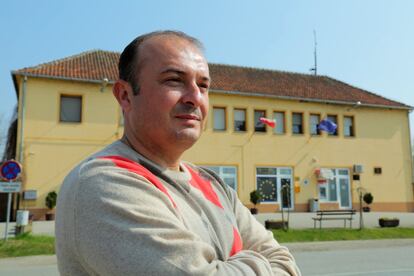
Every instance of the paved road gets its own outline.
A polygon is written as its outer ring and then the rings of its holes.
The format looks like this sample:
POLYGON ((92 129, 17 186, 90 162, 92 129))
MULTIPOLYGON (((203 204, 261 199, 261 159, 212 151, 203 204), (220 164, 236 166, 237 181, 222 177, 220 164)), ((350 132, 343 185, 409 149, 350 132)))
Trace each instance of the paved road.
MULTIPOLYGON (((366 276, 380 275, 378 276, 397 276, 414 275, 414 239, 408 239, 404 240, 383 240, 324 242, 302 243, 294 243, 286 244, 290 249, 295 257, 301 269, 304 276, 353 276, 357 275, 366 276)), ((58 275, 55 256, 36 256, 34 257, 28 257, 0 259, 0 276, 6 275, 21 276, 51 276, 58 275)))
POLYGON ((303 275, 310 276, 352 276, 356 275, 369 276, 375 275, 384 276, 397 276, 414 275, 414 263, 413 259, 414 253, 414 238, 407 240, 388 240, 376 241, 372 240, 366 241, 329 242, 307 243, 306 245, 294 244, 288 245, 295 257, 302 271, 303 275))
POLYGON ((36 256, 26 257, 10 258, 0 259, 0 276, 11 276, 9 275, 18 276, 52 276, 59 275, 57 268, 56 262, 56 258, 53 254, 53 256, 36 256))

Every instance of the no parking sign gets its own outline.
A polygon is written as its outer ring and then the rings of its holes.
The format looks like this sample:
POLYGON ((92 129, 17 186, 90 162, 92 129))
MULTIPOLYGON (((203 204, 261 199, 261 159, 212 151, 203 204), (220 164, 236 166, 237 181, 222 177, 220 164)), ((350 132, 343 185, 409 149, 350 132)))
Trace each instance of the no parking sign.
POLYGON ((2 178, 6 180, 11 181, 15 180, 20 175, 21 171, 21 165, 17 162, 13 160, 10 160, 3 163, 0 170, 1 176, 2 178))

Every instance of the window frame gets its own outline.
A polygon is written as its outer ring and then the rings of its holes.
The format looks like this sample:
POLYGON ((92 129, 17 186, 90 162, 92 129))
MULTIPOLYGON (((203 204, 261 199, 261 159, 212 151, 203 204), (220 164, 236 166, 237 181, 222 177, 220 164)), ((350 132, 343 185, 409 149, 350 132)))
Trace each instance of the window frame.
POLYGON ((278 123, 276 120, 276 126, 273 130, 273 134, 278 135, 285 135, 286 133, 286 111, 278 110, 274 110, 272 115, 273 115, 272 119, 276 119, 275 117, 275 113, 279 113, 283 114, 283 132, 281 133, 275 132, 277 131, 277 127, 278 123))
POLYGON ((216 171, 212 169, 212 167, 216 167, 219 168, 219 172, 218 175, 223 182, 229 187, 235 191, 237 192, 238 190, 238 177, 239 179, 238 172, 239 174, 238 166, 236 165, 222 165, 210 164, 208 165, 201 165, 201 167, 204 167, 209 169, 213 171, 217 174, 217 172, 216 171), (229 185, 224 181, 224 177, 228 177, 232 174, 225 174, 223 171, 224 168, 233 168, 235 169, 235 173, 234 175, 235 179, 234 184, 235 182, 235 186, 234 188, 229 185))
POLYGON ((83 121, 83 116, 84 110, 83 112, 84 104, 84 98, 82 94, 69 94, 61 93, 63 94, 59 94, 59 106, 58 121, 59 123, 68 124, 81 124, 84 120, 83 121), (80 99, 80 108, 79 121, 63 121, 62 118, 62 98, 76 98, 80 99))
POLYGON ((219 132, 223 132, 227 131, 227 108, 223 106, 213 106, 212 109, 212 127, 213 131, 219 132), (224 119, 223 117, 224 123, 224 129, 216 129, 215 126, 215 114, 214 110, 216 109, 220 109, 224 110, 224 119))
POLYGON ((233 108, 233 131, 237 133, 244 133, 248 131, 248 129, 247 124, 248 126, 247 119, 248 117, 247 108, 242 108, 236 107, 238 108, 233 108), (244 117, 245 126, 245 130, 236 130, 235 117, 235 112, 238 111, 244 111, 245 119, 244 117))
MULTIPOLYGON (((334 175, 334 179, 336 188, 335 192, 336 200, 331 200, 331 191, 329 185, 330 185, 329 180, 325 183, 321 184, 317 184, 318 186, 318 194, 319 202, 324 203, 340 203, 340 179, 346 179, 348 180, 349 188, 351 189, 352 184, 351 183, 351 171, 350 169, 345 167, 340 167, 342 168, 329 168, 329 169, 333 170, 334 175), (326 198, 322 198, 321 195, 321 188, 324 188, 326 192, 326 198), (346 169, 347 173, 348 174, 344 175, 339 173, 341 170, 345 171, 346 169)), ((352 195, 350 192, 350 197, 351 203, 352 205, 352 195)))
POLYGON ((260 166, 255 166, 255 180, 256 184, 255 189, 258 190, 258 178, 261 177, 268 177, 273 178, 275 179, 276 187, 276 201, 271 201, 263 200, 259 203, 264 204, 279 204, 280 208, 282 208, 281 180, 282 178, 289 179, 290 181, 291 188, 290 192, 291 198, 291 209, 295 208, 294 207, 294 188, 293 169, 292 167, 284 166, 274 166, 258 165, 260 166), (267 168, 276 169, 276 174, 258 174, 258 169, 260 169, 261 168, 267 168), (286 169, 290 170, 290 174, 284 174, 279 172, 284 169, 286 169))
POLYGON ((332 133, 328 133, 328 136, 331 137, 339 137, 339 116, 336 114, 328 114, 326 115, 326 119, 328 119, 329 121, 329 117, 336 117, 336 122, 333 122, 337 125, 337 129, 336 127, 335 133, 331 134, 332 133))
POLYGON ((304 113, 302 112, 293 112, 292 110, 291 115, 291 133, 294 135, 304 135, 305 132, 304 127, 304 113), (301 116, 301 132, 299 133, 294 133, 294 115, 296 114, 300 114, 301 116))
POLYGON ((343 136, 347 138, 354 138, 356 136, 355 133, 355 116, 351 115, 344 115, 343 118, 343 136), (352 127, 351 130, 351 135, 346 135, 345 128, 345 119, 347 118, 351 118, 352 125, 350 126, 352 127))
POLYGON ((267 111, 264 109, 254 109, 253 115, 254 129, 254 133, 267 133, 267 129, 266 124, 260 122, 264 127, 264 131, 260 131, 256 129, 256 125, 255 116, 256 112, 262 112, 265 114, 262 117, 266 118, 267 111))
POLYGON ((310 113, 309 116, 309 134, 312 136, 321 136, 322 134, 322 133, 319 129, 318 127, 322 117, 320 113, 310 113), (312 133, 312 124, 311 120, 312 116, 318 116, 318 124, 316 126, 317 133, 316 134, 312 133))

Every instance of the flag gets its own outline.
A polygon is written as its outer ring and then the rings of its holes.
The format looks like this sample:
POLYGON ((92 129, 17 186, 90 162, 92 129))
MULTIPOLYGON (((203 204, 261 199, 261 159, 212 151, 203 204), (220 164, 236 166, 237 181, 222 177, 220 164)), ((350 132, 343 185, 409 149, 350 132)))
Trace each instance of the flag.
POLYGON ((260 116, 259 121, 273 128, 276 126, 276 120, 274 119, 269 119, 262 117, 261 118, 260 116))
POLYGON ((321 131, 325 131, 331 134, 332 134, 336 131, 337 127, 337 125, 331 121, 327 119, 322 119, 324 120, 321 120, 318 126, 318 129, 321 131))

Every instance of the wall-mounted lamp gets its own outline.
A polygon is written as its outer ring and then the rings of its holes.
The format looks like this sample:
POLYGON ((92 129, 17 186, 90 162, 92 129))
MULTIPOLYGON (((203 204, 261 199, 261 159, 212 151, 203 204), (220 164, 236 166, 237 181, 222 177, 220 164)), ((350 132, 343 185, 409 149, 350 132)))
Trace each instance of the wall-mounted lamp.
POLYGON ((358 101, 354 103, 351 107, 347 107, 346 110, 349 111, 352 109, 355 109, 360 107, 362 103, 360 102, 362 101, 358 101))
POLYGON ((100 91, 103 92, 104 92, 105 89, 109 82, 108 78, 103 78, 101 82, 101 87, 100 91))

